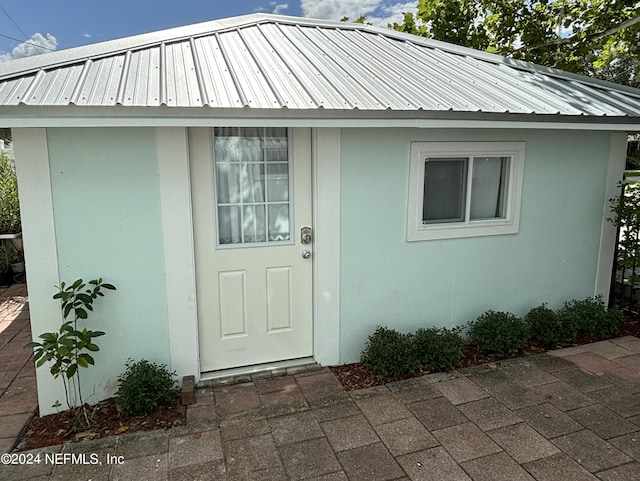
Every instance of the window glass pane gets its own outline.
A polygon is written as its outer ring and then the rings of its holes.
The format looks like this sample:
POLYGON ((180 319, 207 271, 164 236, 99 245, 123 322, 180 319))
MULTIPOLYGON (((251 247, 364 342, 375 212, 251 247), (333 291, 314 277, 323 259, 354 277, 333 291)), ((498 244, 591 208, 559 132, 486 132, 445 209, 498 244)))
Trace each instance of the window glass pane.
POLYGON ((466 174, 468 158, 428 158, 425 163, 424 188, 423 215, 422 219, 424 223, 459 222, 464 220, 466 188, 466 174))
POLYGON ((268 205, 269 229, 269 241, 286 241, 290 239, 289 216, 289 206, 285 204, 268 205))
POLYGON ((222 206, 218 208, 218 222, 219 240, 220 244, 234 244, 242 242, 241 233, 241 228, 240 207, 236 206, 222 206))
POLYGON ((240 178, 242 198, 242 202, 264 202, 264 168, 263 164, 255 164, 242 164, 240 171, 240 178))
POLYGON ((267 201, 289 201, 289 188, 288 165, 285 163, 273 163, 267 165, 267 201))
POLYGON ((241 160, 249 162, 254 161, 263 161, 263 146, 262 137, 264 129, 260 128, 241 128, 240 131, 239 147, 241 152, 241 160))
POLYGON ((222 204, 235 203, 239 201, 240 197, 239 180, 239 164, 223 163, 217 163, 216 168, 216 183, 218 204, 222 204))
POLYGON ((286 241, 290 240, 288 145, 287 128, 250 128, 226 127, 214 129, 215 176, 218 235, 219 244, 233 244, 286 241))
POLYGON ((287 161, 288 155, 287 128, 267 128, 265 131, 265 153, 267 161, 287 161))
POLYGON ((241 159, 241 152, 238 134, 239 134, 239 128, 216 128, 214 131, 214 150, 216 163, 225 162, 239 162, 241 159))
POLYGON ((506 192, 508 184, 508 178, 510 157, 474 157, 473 164, 471 195, 470 218, 472 220, 502 218, 506 218, 506 192))
POLYGON ((244 243, 265 242, 266 240, 265 209, 265 205, 249 205, 243 207, 243 221, 244 243))

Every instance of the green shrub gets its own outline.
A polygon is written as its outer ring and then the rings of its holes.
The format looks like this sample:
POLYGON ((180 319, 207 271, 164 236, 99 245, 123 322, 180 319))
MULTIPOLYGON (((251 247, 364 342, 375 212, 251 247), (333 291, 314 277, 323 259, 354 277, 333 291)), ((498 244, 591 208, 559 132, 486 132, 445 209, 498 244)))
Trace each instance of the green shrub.
POLYGON ((480 351, 486 354, 495 354, 500 355, 513 354, 527 345, 529 334, 528 328, 523 320, 510 313, 489 310, 477 318, 477 320, 470 323, 469 335, 480 351))
POLYGON ((116 394, 116 400, 119 407, 128 415, 148 415, 160 407, 169 405, 173 402, 176 391, 173 378, 176 372, 169 372, 165 365, 159 365, 143 360, 133 363, 129 359, 125 371, 119 378, 119 388, 116 394))
POLYGON ((566 322, 574 322, 578 333, 597 338, 602 339, 614 336, 618 333, 621 316, 620 310, 612 309, 608 310, 604 304, 601 295, 583 300, 572 300, 565 303, 564 307, 559 313, 559 317, 566 322))
POLYGON ((431 328, 427 329, 420 329, 413 335, 413 343, 416 355, 422 365, 429 368, 434 371, 442 371, 458 367, 461 362, 463 354, 464 340, 460 334, 460 328, 456 328, 452 330, 444 328, 431 328))
POLYGON ((531 309, 524 318, 525 323, 529 326, 531 336, 534 340, 538 341, 547 346, 553 346, 559 343, 570 343, 575 341, 577 334, 577 326, 575 321, 572 316, 560 316, 554 311, 543 305, 531 309))
POLYGON ((415 370, 419 365, 419 361, 415 355, 412 343, 412 336, 409 334, 402 334, 395 330, 382 327, 378 327, 374 333, 368 339, 365 348, 361 355, 361 361, 364 366, 370 369, 381 378, 396 377, 415 370))
POLYGON ((5 233, 16 233, 21 231, 21 226, 20 211, 17 182, 14 162, 8 155, 0 154, 0 234, 5 233))

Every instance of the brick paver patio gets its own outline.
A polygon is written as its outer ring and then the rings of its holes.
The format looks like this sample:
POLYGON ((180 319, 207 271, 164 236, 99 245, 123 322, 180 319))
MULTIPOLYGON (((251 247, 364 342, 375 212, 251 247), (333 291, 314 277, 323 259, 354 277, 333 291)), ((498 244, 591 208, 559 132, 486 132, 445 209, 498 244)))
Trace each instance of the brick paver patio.
POLYGON ((33 364, 31 351, 22 347, 31 340, 26 284, 15 284, 0 293, 0 453, 7 452, 12 448, 17 437, 31 417, 37 405, 37 400, 35 380, 35 370, 33 364))
MULTIPOLYGON (((137 433, 25 452, 34 456, 40 454, 40 464, 0 466, 0 481, 31 480, 210 480, 421 481, 637 481, 640 476, 640 338, 626 337, 458 371, 446 375, 437 374, 346 393, 328 368, 283 377, 235 385, 211 386, 197 390, 197 403, 187 409, 188 425, 170 431, 137 433), (86 454, 85 464, 70 454, 86 454)), ((0 399, 5 450, 13 442, 7 434, 20 424, 5 399, 0 399)), ((11 383, 32 377, 15 370, 29 360, 15 361, 7 358, 14 372, 11 383)), ((11 340, 25 335, 24 319, 9 329, 11 340)), ((17 349, 7 351, 16 356, 17 349)))

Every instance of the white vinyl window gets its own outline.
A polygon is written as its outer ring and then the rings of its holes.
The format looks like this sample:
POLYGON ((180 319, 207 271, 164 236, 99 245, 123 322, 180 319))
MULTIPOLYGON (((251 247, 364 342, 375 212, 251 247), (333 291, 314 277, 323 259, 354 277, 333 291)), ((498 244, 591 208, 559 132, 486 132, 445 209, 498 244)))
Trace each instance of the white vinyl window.
POLYGON ((507 234, 513 234, 519 232, 519 220, 524 158, 524 142, 414 142, 411 149, 410 184, 408 214, 407 240, 412 241, 507 234))

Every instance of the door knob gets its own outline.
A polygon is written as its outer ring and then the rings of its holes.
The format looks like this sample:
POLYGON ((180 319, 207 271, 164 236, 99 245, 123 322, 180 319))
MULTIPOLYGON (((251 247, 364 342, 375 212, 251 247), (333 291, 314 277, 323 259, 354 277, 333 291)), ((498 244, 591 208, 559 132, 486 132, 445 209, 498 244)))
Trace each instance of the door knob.
POLYGON ((302 258, 307 259, 309 259, 311 256, 311 252, 308 250, 303 250, 302 253, 302 258))

